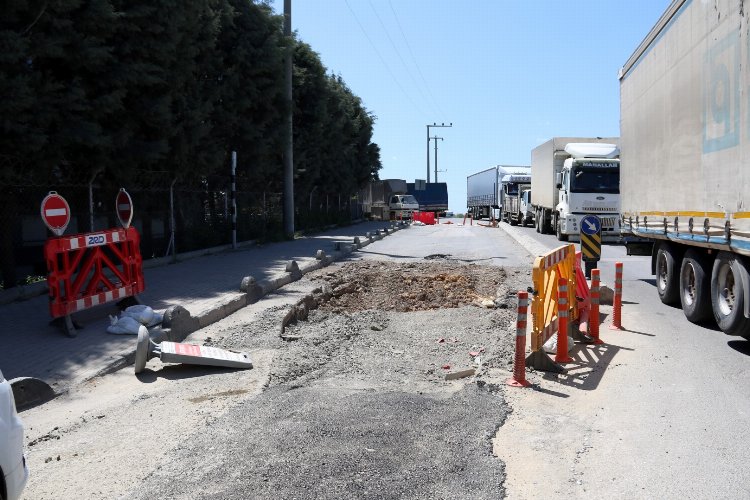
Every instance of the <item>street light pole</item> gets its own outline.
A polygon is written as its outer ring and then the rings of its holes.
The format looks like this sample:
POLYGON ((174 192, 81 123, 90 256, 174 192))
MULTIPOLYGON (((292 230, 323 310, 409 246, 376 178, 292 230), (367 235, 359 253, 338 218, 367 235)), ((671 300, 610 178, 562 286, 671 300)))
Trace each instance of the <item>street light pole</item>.
MULTIPOLYGON (((426 125, 427 131, 427 183, 430 183, 430 153, 429 149, 430 141, 430 127, 452 127, 452 121, 448 126, 443 123, 439 125, 435 123, 426 125)), ((437 173, 436 176, 437 179, 437 173)))
POLYGON ((441 137, 433 136, 431 139, 435 141, 434 145, 435 163, 434 169, 435 175, 435 183, 439 182, 438 181, 438 140, 443 140, 443 138, 441 137))

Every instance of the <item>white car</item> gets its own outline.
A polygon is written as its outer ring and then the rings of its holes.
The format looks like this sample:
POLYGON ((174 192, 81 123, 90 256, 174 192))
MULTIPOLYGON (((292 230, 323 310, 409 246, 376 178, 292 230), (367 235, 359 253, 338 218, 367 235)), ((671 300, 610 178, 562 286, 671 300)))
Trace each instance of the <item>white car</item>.
POLYGON ((0 370, 0 500, 17 500, 26 484, 29 473, 23 453, 24 427, 17 413, 13 394, 11 386, 0 370))

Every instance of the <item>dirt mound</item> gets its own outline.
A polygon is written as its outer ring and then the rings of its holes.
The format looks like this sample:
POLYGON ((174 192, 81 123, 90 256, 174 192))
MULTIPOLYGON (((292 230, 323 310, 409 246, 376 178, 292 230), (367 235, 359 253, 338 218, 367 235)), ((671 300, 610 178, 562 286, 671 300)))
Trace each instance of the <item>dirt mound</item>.
POLYGON ((352 312, 370 309, 403 312, 428 310, 442 308, 453 308, 473 304, 492 308, 497 305, 498 290, 508 277, 504 268, 470 265, 447 261, 424 263, 393 263, 369 261, 346 262, 337 269, 310 275, 310 279, 326 282, 334 296, 320 307, 325 310, 336 312, 352 312))

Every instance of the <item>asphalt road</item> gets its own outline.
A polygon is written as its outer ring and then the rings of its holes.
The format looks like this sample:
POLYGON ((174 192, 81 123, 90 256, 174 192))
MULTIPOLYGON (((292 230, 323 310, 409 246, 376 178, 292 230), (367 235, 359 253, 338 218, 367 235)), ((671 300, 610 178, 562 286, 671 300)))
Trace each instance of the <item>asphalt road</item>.
MULTIPOLYGON (((493 366, 480 378, 437 383, 423 346, 435 346, 434 336, 458 335, 487 341, 499 331, 491 316, 459 310, 389 316, 368 313, 340 318, 324 317, 305 326, 307 339, 293 347, 300 371, 276 384, 268 385, 289 347, 278 340, 275 328, 286 307, 313 286, 300 281, 265 305, 256 304, 195 335, 196 342, 227 335, 253 346, 254 370, 242 372, 162 367, 153 359, 143 377, 121 371, 50 403, 23 413, 33 445, 28 448, 32 472, 27 498, 83 497, 88 498, 540 498, 747 498, 746 465, 750 456, 744 435, 750 421, 750 342, 726 336, 714 327, 689 324, 679 309, 662 305, 656 296, 648 257, 626 257, 624 247, 605 245, 601 265, 603 280, 611 284, 615 260, 625 263, 623 331, 608 330, 612 309, 603 307, 602 346, 575 345, 566 375, 528 371, 531 389, 506 388, 507 366, 493 366)), ((450 226, 411 228, 364 248, 355 258, 422 261, 438 254, 480 265, 530 268, 535 254, 560 246, 553 236, 538 235, 532 228, 486 227, 450 226)))

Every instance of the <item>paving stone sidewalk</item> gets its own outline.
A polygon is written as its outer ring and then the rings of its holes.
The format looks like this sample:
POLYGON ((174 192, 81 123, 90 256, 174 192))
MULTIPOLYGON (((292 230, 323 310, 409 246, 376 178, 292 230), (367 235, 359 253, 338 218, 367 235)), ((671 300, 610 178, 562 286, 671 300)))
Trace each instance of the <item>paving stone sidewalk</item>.
MULTIPOLYGON (((75 315, 74 319, 83 326, 75 338, 68 337, 57 327, 51 325, 47 294, 0 305, 0 368, 6 378, 33 377, 43 380, 59 393, 100 374, 116 368, 132 356, 136 343, 135 335, 115 335, 105 332, 110 323, 108 315, 119 313, 113 304, 102 305, 75 315)), ((233 297, 241 295, 240 285, 243 277, 252 276, 258 282, 267 282, 285 272, 286 265, 293 260, 303 269, 316 261, 316 251, 322 250, 329 255, 336 255, 335 244, 351 244, 356 236, 366 241, 365 235, 392 226, 387 222, 363 222, 355 225, 335 229, 285 242, 262 245, 251 245, 210 255, 181 260, 176 263, 144 269, 146 290, 139 296, 140 302, 158 311, 162 311, 173 305, 181 305, 196 317, 220 307, 233 297)))

